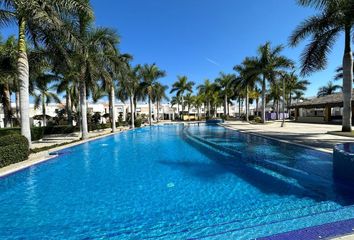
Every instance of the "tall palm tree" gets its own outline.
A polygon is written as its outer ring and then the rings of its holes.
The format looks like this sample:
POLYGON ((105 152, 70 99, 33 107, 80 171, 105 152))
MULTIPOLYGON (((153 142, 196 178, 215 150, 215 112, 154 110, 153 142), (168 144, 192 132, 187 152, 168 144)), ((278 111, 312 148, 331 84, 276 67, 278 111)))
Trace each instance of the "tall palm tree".
POLYGON ((224 114, 225 116, 229 115, 228 109, 229 99, 233 94, 233 89, 232 84, 236 77, 234 74, 226 74, 222 72, 218 75, 220 76, 215 80, 216 84, 218 84, 220 89, 221 89, 221 93, 224 99, 224 114))
POLYGON ((49 103, 53 102, 60 103, 60 99, 56 93, 56 87, 55 85, 49 86, 49 84, 57 79, 55 75, 45 73, 41 73, 35 77, 35 87, 34 94, 33 92, 34 98, 35 108, 39 108, 41 106, 42 110, 42 114, 43 126, 46 126, 46 107, 49 103))
POLYGON ((0 42, 0 97, 4 113, 4 123, 5 127, 11 127, 12 123, 12 118, 13 114, 11 106, 11 90, 17 90, 17 70, 16 65, 17 51, 16 44, 17 42, 14 36, 10 36, 5 42, 0 42))
POLYGON ((166 89, 167 91, 168 87, 169 86, 163 85, 162 84, 158 82, 154 84, 153 89, 153 101, 156 102, 157 107, 156 116, 157 122, 159 122, 159 110, 160 104, 162 100, 168 100, 168 98, 166 94, 166 89))
POLYGON ((194 84, 196 84, 192 81, 188 81, 188 80, 187 76, 177 76, 177 81, 173 83, 172 88, 170 92, 171 94, 175 92, 177 97, 181 97, 182 113, 182 117, 183 119, 184 106, 185 108, 184 101, 184 95, 187 91, 187 93, 192 93, 194 84))
MULTIPOLYGON (((54 35, 59 35, 68 36, 68 40, 73 39, 62 20, 70 15, 75 16, 78 11, 88 14, 92 14, 87 2, 80 0, 58 0, 54 1, 50 0, 35 0, 31 1, 9 0, 1 0, 0 16, 0 20, 3 24, 16 22, 19 30, 18 41, 18 64, 17 64, 19 84, 21 128, 21 134, 27 138, 30 144, 31 138, 29 115, 29 65, 27 53, 27 39, 31 39, 38 45, 49 45, 54 35)), ((73 19, 75 17, 69 17, 73 19)))
POLYGON ((327 63, 327 57, 340 33, 344 33, 344 37, 345 41, 344 46, 343 65, 343 110, 342 131, 351 132, 352 126, 352 108, 351 103, 352 99, 353 69, 353 60, 351 46, 354 17, 353 11, 354 7, 354 1, 350 0, 327 1, 323 0, 298 0, 299 5, 307 7, 314 7, 320 11, 320 13, 305 20, 297 27, 290 38, 290 44, 294 46, 298 45, 303 40, 308 37, 311 37, 311 41, 305 49, 302 55, 302 74, 307 74, 319 70, 324 69, 327 63))
POLYGON ((266 44, 262 45, 258 48, 258 56, 254 58, 249 58, 249 63, 250 71, 252 75, 256 74, 261 76, 262 96, 262 113, 261 118, 263 123, 265 123, 265 116, 266 94, 266 82, 273 82, 276 78, 276 76, 280 74, 280 72, 287 68, 293 67, 293 62, 289 59, 281 55, 281 51, 283 50, 283 46, 279 45, 273 48, 271 47, 271 43, 267 42, 266 44))
POLYGON ((165 71, 160 70, 156 65, 156 64, 146 64, 142 66, 141 65, 140 71, 143 81, 143 86, 148 97, 149 109, 149 123, 151 127, 152 121, 152 109, 153 91, 153 87, 159 78, 163 77, 166 75, 165 71))
MULTIPOLYGON (((117 35, 114 30, 107 28, 93 28, 92 23, 93 19, 89 18, 85 15, 80 15, 79 24, 75 31, 78 35, 80 42, 75 47, 75 55, 78 56, 74 59, 79 68, 79 75, 80 105, 81 119, 82 139, 88 139, 87 106, 87 95, 89 91, 88 85, 91 88, 96 85, 98 80, 102 78, 102 73, 106 72, 105 57, 105 49, 109 48, 114 49, 117 42, 117 35)), ((109 76, 107 73, 105 77, 109 76)), ((113 84, 110 85, 112 88, 113 84)))
POLYGON ((342 87, 340 85, 336 85, 331 81, 329 81, 326 86, 320 87, 318 93, 317 92, 317 97, 321 97, 333 94, 338 90, 342 90, 342 87))

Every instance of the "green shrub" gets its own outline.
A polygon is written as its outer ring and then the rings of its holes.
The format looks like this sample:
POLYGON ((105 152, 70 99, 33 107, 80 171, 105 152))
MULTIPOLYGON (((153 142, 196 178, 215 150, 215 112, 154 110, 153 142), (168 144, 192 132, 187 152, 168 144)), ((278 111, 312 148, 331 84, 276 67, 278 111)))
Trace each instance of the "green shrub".
POLYGON ((18 134, 12 134, 14 135, 9 135, 1 137, 0 138, 0 167, 2 167, 15 163, 23 161, 27 159, 29 154, 29 145, 27 140, 25 137, 18 134))
POLYGON ((0 147, 2 147, 12 145, 20 144, 24 145, 28 145, 28 141, 27 140, 24 136, 18 134, 14 134, 12 135, 8 135, 0 137, 0 147))
POLYGON ((262 121, 261 117, 258 116, 254 118, 254 121, 257 123, 261 123, 262 121))
POLYGON ((42 139, 44 134, 44 128, 42 127, 32 127, 31 130, 31 140, 34 141, 42 139))
POLYGON ((21 134, 21 129, 18 127, 14 128, 4 128, 0 129, 0 137, 3 136, 15 134, 21 134))
POLYGON ((56 126, 48 126, 44 127, 44 133, 45 135, 56 134, 67 134, 72 133, 79 130, 77 127, 68 125, 58 125, 56 126))
POLYGON ((136 120, 135 118, 134 125, 136 127, 141 127, 143 119, 141 118, 137 118, 136 120))

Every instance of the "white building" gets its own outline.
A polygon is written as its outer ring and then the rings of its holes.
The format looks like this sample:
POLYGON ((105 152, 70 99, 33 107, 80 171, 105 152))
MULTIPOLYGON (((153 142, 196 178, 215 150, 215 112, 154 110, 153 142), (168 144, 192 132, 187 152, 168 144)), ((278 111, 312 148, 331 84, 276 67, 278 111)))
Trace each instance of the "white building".
MULTIPOLYGON (((178 113, 182 111, 182 107, 180 105, 178 110, 176 106, 172 106, 168 103, 164 103, 159 106, 159 110, 157 110, 156 104, 153 104, 152 109, 152 118, 157 121, 157 112, 160 120, 175 120, 178 113)), ((103 116, 109 114, 109 103, 88 103, 88 113, 92 114, 99 113, 102 117, 100 122, 105 124, 106 120, 103 116)), ((29 112, 31 124, 33 125, 40 126, 44 124, 41 118, 42 114, 42 107, 34 108, 34 104, 30 104, 30 112, 29 112)), ((46 106, 46 115, 50 118, 46 121, 52 121, 50 120, 57 116, 57 112, 65 108, 65 102, 59 104, 51 103, 46 106)), ((116 103, 115 106, 117 114, 116 122, 120 116, 124 122, 130 113, 130 104, 116 103)), ((148 116, 149 108, 147 103, 139 103, 136 108, 137 115, 143 115, 148 116)), ((188 115, 187 110, 188 112, 186 105, 183 112, 188 119, 196 119, 198 113, 197 108, 191 107, 188 115)), ((239 107, 236 103, 229 106, 230 116, 239 116, 239 107)), ((4 116, 2 108, 0 106, 0 128, 4 128, 4 116)), ((204 106, 199 109, 200 115, 205 116, 207 110, 204 106)), ((224 113, 224 108, 220 106, 217 110, 217 115, 219 116, 224 113)), ((241 114, 245 112, 245 106, 242 106, 241 110, 241 114)), ((250 114, 252 114, 254 107, 250 105, 250 114)), ((14 113, 15 111, 15 105, 13 102, 12 107, 14 113)))

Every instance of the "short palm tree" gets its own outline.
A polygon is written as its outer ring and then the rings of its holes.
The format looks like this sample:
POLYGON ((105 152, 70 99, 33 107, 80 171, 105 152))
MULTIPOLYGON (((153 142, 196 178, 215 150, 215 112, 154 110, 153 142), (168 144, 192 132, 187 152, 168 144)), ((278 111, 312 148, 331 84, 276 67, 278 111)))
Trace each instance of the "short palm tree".
POLYGON ((340 33, 344 33, 344 39, 343 72, 343 110, 342 131, 350 132, 352 128, 352 108, 351 104, 352 100, 353 68, 353 60, 351 47, 353 26, 354 22, 354 16, 353 12, 354 6, 354 0, 348 0, 328 1, 322 0, 298 0, 298 2, 301 6, 314 7, 320 11, 320 13, 305 20, 297 27, 290 38, 290 44, 294 46, 298 45, 302 40, 308 37, 311 37, 311 41, 305 49, 302 55, 302 74, 307 74, 319 70, 324 69, 327 64, 327 57, 340 33))
POLYGON ((224 114, 225 116, 229 115, 228 108, 229 100, 230 98, 233 94, 233 90, 234 90, 232 86, 234 79, 235 81, 236 76, 233 74, 226 74, 221 72, 219 75, 219 77, 215 80, 216 84, 218 84, 221 91, 221 95, 223 96, 224 100, 224 114))
POLYGON ((235 88, 242 89, 244 90, 246 99, 246 121, 249 121, 249 101, 250 91, 255 88, 256 84, 256 83, 260 81, 259 77, 257 74, 253 74, 253 61, 247 58, 241 63, 243 64, 237 65, 233 68, 239 75, 233 82, 235 88))
POLYGON ((287 73, 283 76, 286 79, 285 86, 287 104, 287 108, 289 111, 292 101, 292 97, 298 93, 300 93, 300 95, 304 95, 304 94, 307 89, 307 87, 310 83, 309 81, 304 79, 300 79, 298 75, 294 72, 296 71, 291 71, 293 72, 287 73))
POLYGON ((33 94, 34 98, 34 100, 35 108, 39 108, 41 105, 42 113, 43 126, 46 126, 46 107, 49 103, 53 102, 60 103, 60 99, 58 95, 56 93, 56 86, 54 85, 50 86, 49 84, 56 80, 58 78, 54 75, 45 73, 41 73, 35 77, 35 89, 33 94))
MULTIPOLYGON (((184 99, 184 94, 187 93, 192 93, 194 84, 196 84, 192 81, 188 81, 188 80, 187 76, 177 76, 177 81, 173 83, 170 93, 172 93, 176 92, 176 96, 181 98, 182 112, 182 117, 183 119, 184 106, 185 108, 184 99)), ((179 109, 178 110, 179 112, 179 109)))
POLYGON ((158 82, 154 84, 153 89, 153 100, 156 104, 157 105, 156 108, 157 108, 156 115, 157 123, 159 120, 160 105, 162 100, 168 100, 168 98, 166 94, 168 87, 169 86, 163 85, 162 84, 158 82))
POLYGON ((148 98, 149 108, 149 123, 151 127, 152 121, 152 109, 153 91, 153 87, 159 78, 163 77, 166 75, 165 71, 160 70, 156 65, 157 64, 146 64, 140 67, 140 74, 142 77, 143 81, 142 85, 148 98))
POLYGON ((207 117, 211 117, 211 104, 213 92, 215 87, 210 81, 211 80, 206 79, 203 84, 199 85, 197 88, 199 92, 198 94, 204 96, 205 105, 207 109, 205 112, 207 117))
POLYGON ((326 86, 320 87, 318 93, 317 92, 317 97, 321 97, 333 94, 338 90, 342 90, 342 87, 340 85, 336 85, 331 81, 329 81, 326 86))
POLYGON ((200 120, 200 109, 203 105, 205 101, 204 100, 204 96, 201 94, 197 94, 199 95, 194 96, 193 106, 197 109, 197 112, 198 120, 200 120))
POLYGON ((182 101, 181 102, 181 97, 175 96, 174 95, 171 99, 171 107, 178 105, 177 106, 177 114, 179 111, 179 105, 181 105, 182 101))

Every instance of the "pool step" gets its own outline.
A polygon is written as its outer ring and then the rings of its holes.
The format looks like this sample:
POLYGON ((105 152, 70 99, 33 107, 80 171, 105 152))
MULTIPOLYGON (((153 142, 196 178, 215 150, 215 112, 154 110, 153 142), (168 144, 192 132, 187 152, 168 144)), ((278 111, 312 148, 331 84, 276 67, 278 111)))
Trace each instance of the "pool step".
POLYGON ((230 165, 234 164, 236 166, 241 162, 267 174, 289 183, 295 185, 300 188, 308 190, 310 189, 315 193, 321 194, 321 192, 330 191, 332 186, 332 182, 317 175, 314 175, 306 171, 290 167, 286 165, 277 162, 266 160, 260 160, 250 156, 246 153, 243 153, 237 150, 231 149, 212 142, 202 138, 194 135, 190 133, 187 127, 184 132, 186 138, 191 141, 211 150, 213 150, 227 157, 233 157, 232 161, 226 161, 226 164, 230 165), (301 183, 300 185, 299 180, 301 183))

